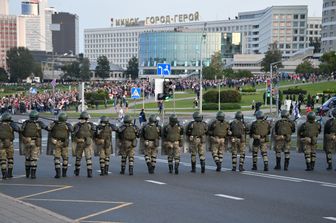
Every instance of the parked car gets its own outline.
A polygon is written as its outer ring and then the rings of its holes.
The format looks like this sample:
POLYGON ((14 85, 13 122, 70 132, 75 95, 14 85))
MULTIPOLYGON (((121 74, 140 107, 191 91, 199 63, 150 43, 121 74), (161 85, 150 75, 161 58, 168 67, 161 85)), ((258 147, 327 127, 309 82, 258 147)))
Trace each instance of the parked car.
POLYGON ((329 110, 330 111, 335 108, 336 108, 336 96, 332 97, 328 100, 321 106, 318 108, 317 113, 321 116, 325 116, 329 114, 329 110))

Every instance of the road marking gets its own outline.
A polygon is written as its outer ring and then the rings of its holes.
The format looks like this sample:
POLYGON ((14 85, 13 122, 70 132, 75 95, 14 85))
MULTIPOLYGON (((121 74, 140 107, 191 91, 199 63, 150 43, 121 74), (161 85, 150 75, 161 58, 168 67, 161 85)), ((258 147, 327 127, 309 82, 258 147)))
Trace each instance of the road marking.
MULTIPOLYGON (((96 170, 96 172, 101 173, 101 170, 96 170)), ((108 171, 109 174, 113 173, 109 171, 108 171)))
POLYGON ((102 201, 86 200, 72 200, 56 199, 44 199, 32 198, 28 198, 24 200, 39 201, 45 201, 58 202, 62 202, 79 203, 91 203, 108 204, 123 204, 126 202, 120 202, 106 201, 102 201))
POLYGON ((49 193, 61 190, 63 190, 68 189, 73 187, 71 186, 67 186, 59 188, 58 188, 42 192, 29 195, 20 197, 19 198, 15 198, 20 200, 24 199, 40 195, 49 193))
POLYGON ((20 186, 35 187, 66 187, 69 185, 51 185, 35 184, 16 184, 12 183, 14 184, 10 183, 0 183, 0 185, 5 185, 16 186, 20 186))
POLYGON ((132 203, 124 203, 120 205, 109 209, 104 210, 104 211, 97 212, 93 214, 82 217, 74 220, 75 222, 79 222, 87 219, 90 218, 106 213, 112 211, 123 208, 124 207, 134 204, 132 203))
POLYGON ((120 222, 116 222, 112 221, 114 222, 110 221, 81 221, 81 223, 122 223, 120 222))
MULTIPOLYGON (((20 175, 12 177, 12 179, 16 179, 25 177, 25 175, 20 175)), ((0 179, 0 181, 7 181, 7 182, 11 179, 9 178, 7 179, 0 179)))
POLYGON ((234 200, 238 200, 239 201, 244 200, 244 198, 236 197, 228 195, 222 194, 215 194, 215 196, 219 197, 226 198, 234 200))
POLYGON ((336 217, 322 217, 327 220, 336 221, 336 217))
POLYGON ((160 185, 164 185, 167 183, 157 181, 149 180, 145 180, 146 182, 160 185))
POLYGON ((329 187, 336 188, 336 185, 332 184, 322 184, 322 186, 327 187, 329 187))
POLYGON ((299 183, 304 181, 302 181, 302 180, 294 178, 288 177, 278 175, 266 174, 253 172, 245 171, 247 172, 243 172, 242 174, 252 176, 262 177, 267 178, 281 180, 295 182, 299 183))

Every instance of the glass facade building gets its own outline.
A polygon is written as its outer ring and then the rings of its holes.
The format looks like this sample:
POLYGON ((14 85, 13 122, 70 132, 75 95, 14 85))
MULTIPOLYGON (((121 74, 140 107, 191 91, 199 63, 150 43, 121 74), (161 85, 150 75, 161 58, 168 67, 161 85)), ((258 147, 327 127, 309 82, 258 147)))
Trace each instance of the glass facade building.
POLYGON ((144 33, 141 33, 139 37, 139 69, 141 75, 151 75, 156 74, 157 64, 160 63, 167 63, 171 64, 172 75, 176 75, 180 74, 198 72, 200 68, 201 58, 203 66, 207 66, 210 64, 212 55, 216 52, 221 52, 223 58, 232 58, 235 53, 241 53, 241 42, 240 33, 233 34, 231 33, 208 33, 204 34, 201 32, 148 32, 144 33))

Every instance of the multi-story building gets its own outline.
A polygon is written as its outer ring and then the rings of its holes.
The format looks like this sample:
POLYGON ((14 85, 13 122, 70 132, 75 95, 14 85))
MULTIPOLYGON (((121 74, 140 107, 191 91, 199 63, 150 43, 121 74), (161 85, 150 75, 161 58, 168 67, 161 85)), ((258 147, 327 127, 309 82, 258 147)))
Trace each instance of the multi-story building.
POLYGON ((6 15, 0 15, 0 67, 7 69, 6 62, 6 56, 7 52, 9 49, 17 46, 17 23, 16 16, 6 15))
POLYGON ((8 0, 0 0, 0 15, 8 15, 8 0))
POLYGON ((241 33, 241 53, 246 54, 256 54, 265 53, 268 49, 270 44, 275 43, 282 52, 284 57, 288 57, 305 48, 309 45, 306 37, 307 31, 308 7, 303 5, 275 6, 258 11, 246 12, 238 13, 238 16, 234 19, 201 22, 201 21, 184 22, 184 16, 171 17, 169 21, 165 19, 167 17, 149 17, 142 21, 138 19, 128 19, 115 22, 120 25, 107 28, 84 29, 84 46, 85 56, 89 58, 91 62, 95 62, 99 56, 104 55, 109 59, 111 63, 119 65, 125 69, 131 56, 139 56, 139 37, 142 33, 151 32, 166 32, 173 31, 177 29, 191 30, 195 32, 203 32, 234 33, 241 33), (180 23, 172 23, 173 18, 179 18, 180 23))
POLYGON ((79 30, 78 17, 76 14, 72 14, 64 12, 60 12, 58 13, 54 13, 52 16, 52 24, 58 24, 60 25, 60 29, 59 31, 55 31, 54 30, 52 40, 53 38, 53 48, 54 53, 58 54, 62 54, 69 53, 69 51, 76 55, 79 53, 79 30))
POLYGON ((322 45, 321 43, 322 52, 335 51, 336 51, 336 0, 323 0, 322 19, 322 40, 321 38, 322 45))
POLYGON ((320 17, 309 17, 307 23, 307 45, 315 48, 314 51, 316 53, 320 53, 321 49, 321 36, 322 22, 322 18, 320 17))

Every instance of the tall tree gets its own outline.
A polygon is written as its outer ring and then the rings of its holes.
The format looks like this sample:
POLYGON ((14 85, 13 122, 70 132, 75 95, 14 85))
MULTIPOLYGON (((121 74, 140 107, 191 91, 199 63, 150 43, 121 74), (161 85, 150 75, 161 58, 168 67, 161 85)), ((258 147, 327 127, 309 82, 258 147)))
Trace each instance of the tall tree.
POLYGON ((133 79, 137 79, 138 77, 139 70, 138 65, 138 59, 134 56, 129 60, 126 72, 126 75, 131 75, 132 80, 133 79))
POLYGON ((97 60, 97 65, 95 70, 95 74, 99 77, 104 79, 109 77, 110 71, 110 67, 109 62, 106 56, 100 56, 97 60))
POLYGON ((315 72, 315 70, 312 64, 308 61, 304 61, 304 62, 298 65, 295 71, 296 73, 301 74, 311 74, 315 72))
POLYGON ((27 48, 21 47, 17 48, 11 48, 7 53, 7 64, 9 68, 10 78, 11 81, 16 82, 22 81, 22 80, 27 78, 27 77, 31 76, 32 73, 34 68, 34 60, 30 52, 27 48))
MULTIPOLYGON (((270 71, 270 67, 271 63, 277 62, 282 60, 282 55, 281 51, 277 49, 276 44, 271 44, 270 48, 269 49, 266 53, 264 58, 263 59, 261 63, 262 69, 264 72, 268 72, 270 71)), ((278 69, 279 68, 282 67, 282 63, 277 64, 278 69)))
POLYGON ((319 69, 320 69, 320 73, 327 74, 331 74, 331 73, 336 71, 336 52, 334 51, 329 51, 331 52, 324 53, 320 59, 322 63, 320 64, 319 69))
POLYGON ((222 60, 222 56, 220 51, 218 51, 213 54, 211 58, 211 62, 209 66, 210 67, 203 67, 203 70, 202 70, 204 78, 207 79, 215 79, 215 77, 220 78, 223 76, 223 70, 224 66, 222 60))
POLYGON ((5 69, 0 67, 0 82, 8 82, 8 75, 5 69))
POLYGON ((81 79, 80 74, 80 63, 78 61, 74 61, 74 62, 67 64, 66 65, 62 67, 63 73, 64 71, 64 75, 63 77, 64 79, 79 80, 81 79))
POLYGON ((88 58, 82 58, 84 59, 80 59, 80 76, 82 80, 91 80, 89 79, 93 76, 91 76, 90 67, 90 62, 88 58))

